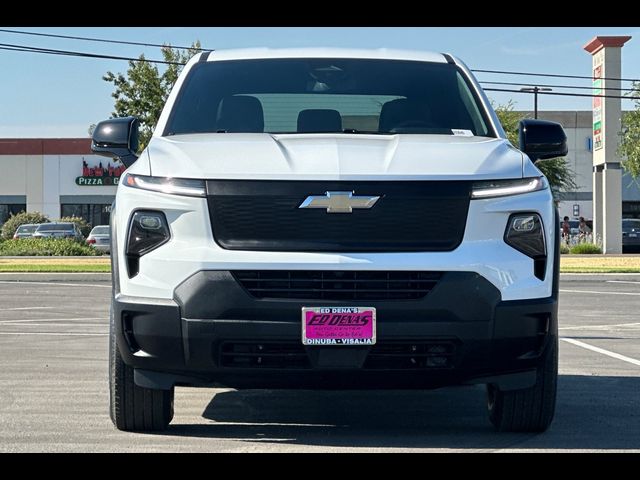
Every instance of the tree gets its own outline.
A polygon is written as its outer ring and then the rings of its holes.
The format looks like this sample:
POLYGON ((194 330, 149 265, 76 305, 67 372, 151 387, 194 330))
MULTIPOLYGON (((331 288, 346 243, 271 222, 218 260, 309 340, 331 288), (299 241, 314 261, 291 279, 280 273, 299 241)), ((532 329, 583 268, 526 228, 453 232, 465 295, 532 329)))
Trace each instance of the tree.
MULTIPOLYGON (((545 176, 549 182, 554 198, 558 199, 561 191, 567 191, 574 190, 578 187, 575 181, 575 174, 568 165, 565 158, 560 157, 536 162, 536 166, 545 176)), ((514 102, 510 100, 506 105, 493 106, 510 142, 514 145, 518 146, 518 129, 520 120, 527 117, 521 113, 514 111, 514 102)))
POLYGON ((136 116, 140 121, 140 151, 147 145, 169 94, 179 75, 183 65, 200 50, 200 42, 196 40, 188 50, 174 49, 169 45, 163 45, 162 50, 163 60, 173 64, 168 64, 161 74, 157 65, 146 61, 144 55, 140 55, 139 61, 129 61, 129 67, 126 74, 107 72, 102 79, 113 84, 115 89, 111 96, 115 99, 114 110, 111 117, 136 116))
MULTIPOLYGON (((635 109, 631 111, 623 113, 621 138, 618 152, 623 158, 622 164, 624 168, 633 178, 637 179, 640 175, 640 100, 634 100, 635 105, 635 109)), ((640 97, 640 82, 633 82, 633 90, 630 95, 636 97, 640 97)))

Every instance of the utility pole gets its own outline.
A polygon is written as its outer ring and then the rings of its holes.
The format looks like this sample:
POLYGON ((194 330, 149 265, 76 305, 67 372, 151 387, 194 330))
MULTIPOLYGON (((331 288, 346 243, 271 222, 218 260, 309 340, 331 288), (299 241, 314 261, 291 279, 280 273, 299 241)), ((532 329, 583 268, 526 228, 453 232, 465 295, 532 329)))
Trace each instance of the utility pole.
POLYGON ((537 119, 538 117, 538 92, 543 92, 552 91, 552 88, 535 86, 530 87, 524 87, 520 88, 520 91, 525 92, 534 93, 534 118, 537 119))

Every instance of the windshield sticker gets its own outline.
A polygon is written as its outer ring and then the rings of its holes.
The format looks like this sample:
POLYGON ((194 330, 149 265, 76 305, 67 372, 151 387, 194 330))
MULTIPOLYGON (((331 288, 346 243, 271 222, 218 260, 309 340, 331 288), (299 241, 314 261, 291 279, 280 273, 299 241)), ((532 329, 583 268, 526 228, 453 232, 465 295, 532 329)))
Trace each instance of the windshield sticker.
POLYGON ((452 129, 452 134, 455 136, 465 136, 469 137, 470 136, 474 136, 472 132, 472 131, 464 129, 452 129))

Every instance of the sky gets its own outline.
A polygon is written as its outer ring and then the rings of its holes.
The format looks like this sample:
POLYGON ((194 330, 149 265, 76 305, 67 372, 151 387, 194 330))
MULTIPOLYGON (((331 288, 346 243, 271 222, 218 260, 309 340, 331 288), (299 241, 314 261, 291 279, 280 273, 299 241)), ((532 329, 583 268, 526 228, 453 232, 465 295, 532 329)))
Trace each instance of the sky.
MULTIPOLYGON (((640 78, 640 24, 637 28, 597 27, 422 27, 150 27, 137 28, 125 27, 11 27, 15 30, 152 43, 169 43, 173 45, 189 45, 198 38, 203 47, 215 49, 258 47, 282 48, 291 47, 321 47, 392 48, 448 52, 463 60, 470 68, 481 69, 586 75, 591 75, 591 57, 582 47, 595 35, 630 35, 634 37, 623 48, 622 78, 640 78)), ((113 109, 112 85, 101 78, 107 71, 126 72, 127 61, 57 56, 23 52, 0 50, 0 138, 73 137, 86 137, 89 125, 109 117, 113 109)), ((134 57, 144 53, 147 59, 161 59, 159 48, 109 44, 28 36, 0 32, 0 44, 14 44, 134 57)), ((590 110, 591 98, 539 95, 539 110, 590 110)), ((526 83, 531 82, 589 86, 591 80, 527 77, 477 73, 478 80, 526 83)), ((487 92, 490 98, 501 104, 513 99, 516 109, 529 110, 533 108, 532 94, 518 93, 487 92)), ((632 101, 625 100, 622 108, 632 108, 632 101)))

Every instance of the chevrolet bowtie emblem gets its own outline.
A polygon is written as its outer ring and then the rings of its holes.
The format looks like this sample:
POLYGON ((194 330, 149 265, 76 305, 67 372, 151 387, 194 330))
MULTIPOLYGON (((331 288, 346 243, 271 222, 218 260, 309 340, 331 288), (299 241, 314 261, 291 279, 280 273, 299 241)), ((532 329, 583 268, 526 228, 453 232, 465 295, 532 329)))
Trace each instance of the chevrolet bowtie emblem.
POLYGON ((372 208, 381 196, 357 196, 353 194, 355 192, 343 191, 328 191, 323 195, 313 195, 306 198, 298 208, 319 208, 326 209, 326 213, 352 213, 353 209, 367 209, 372 208))

